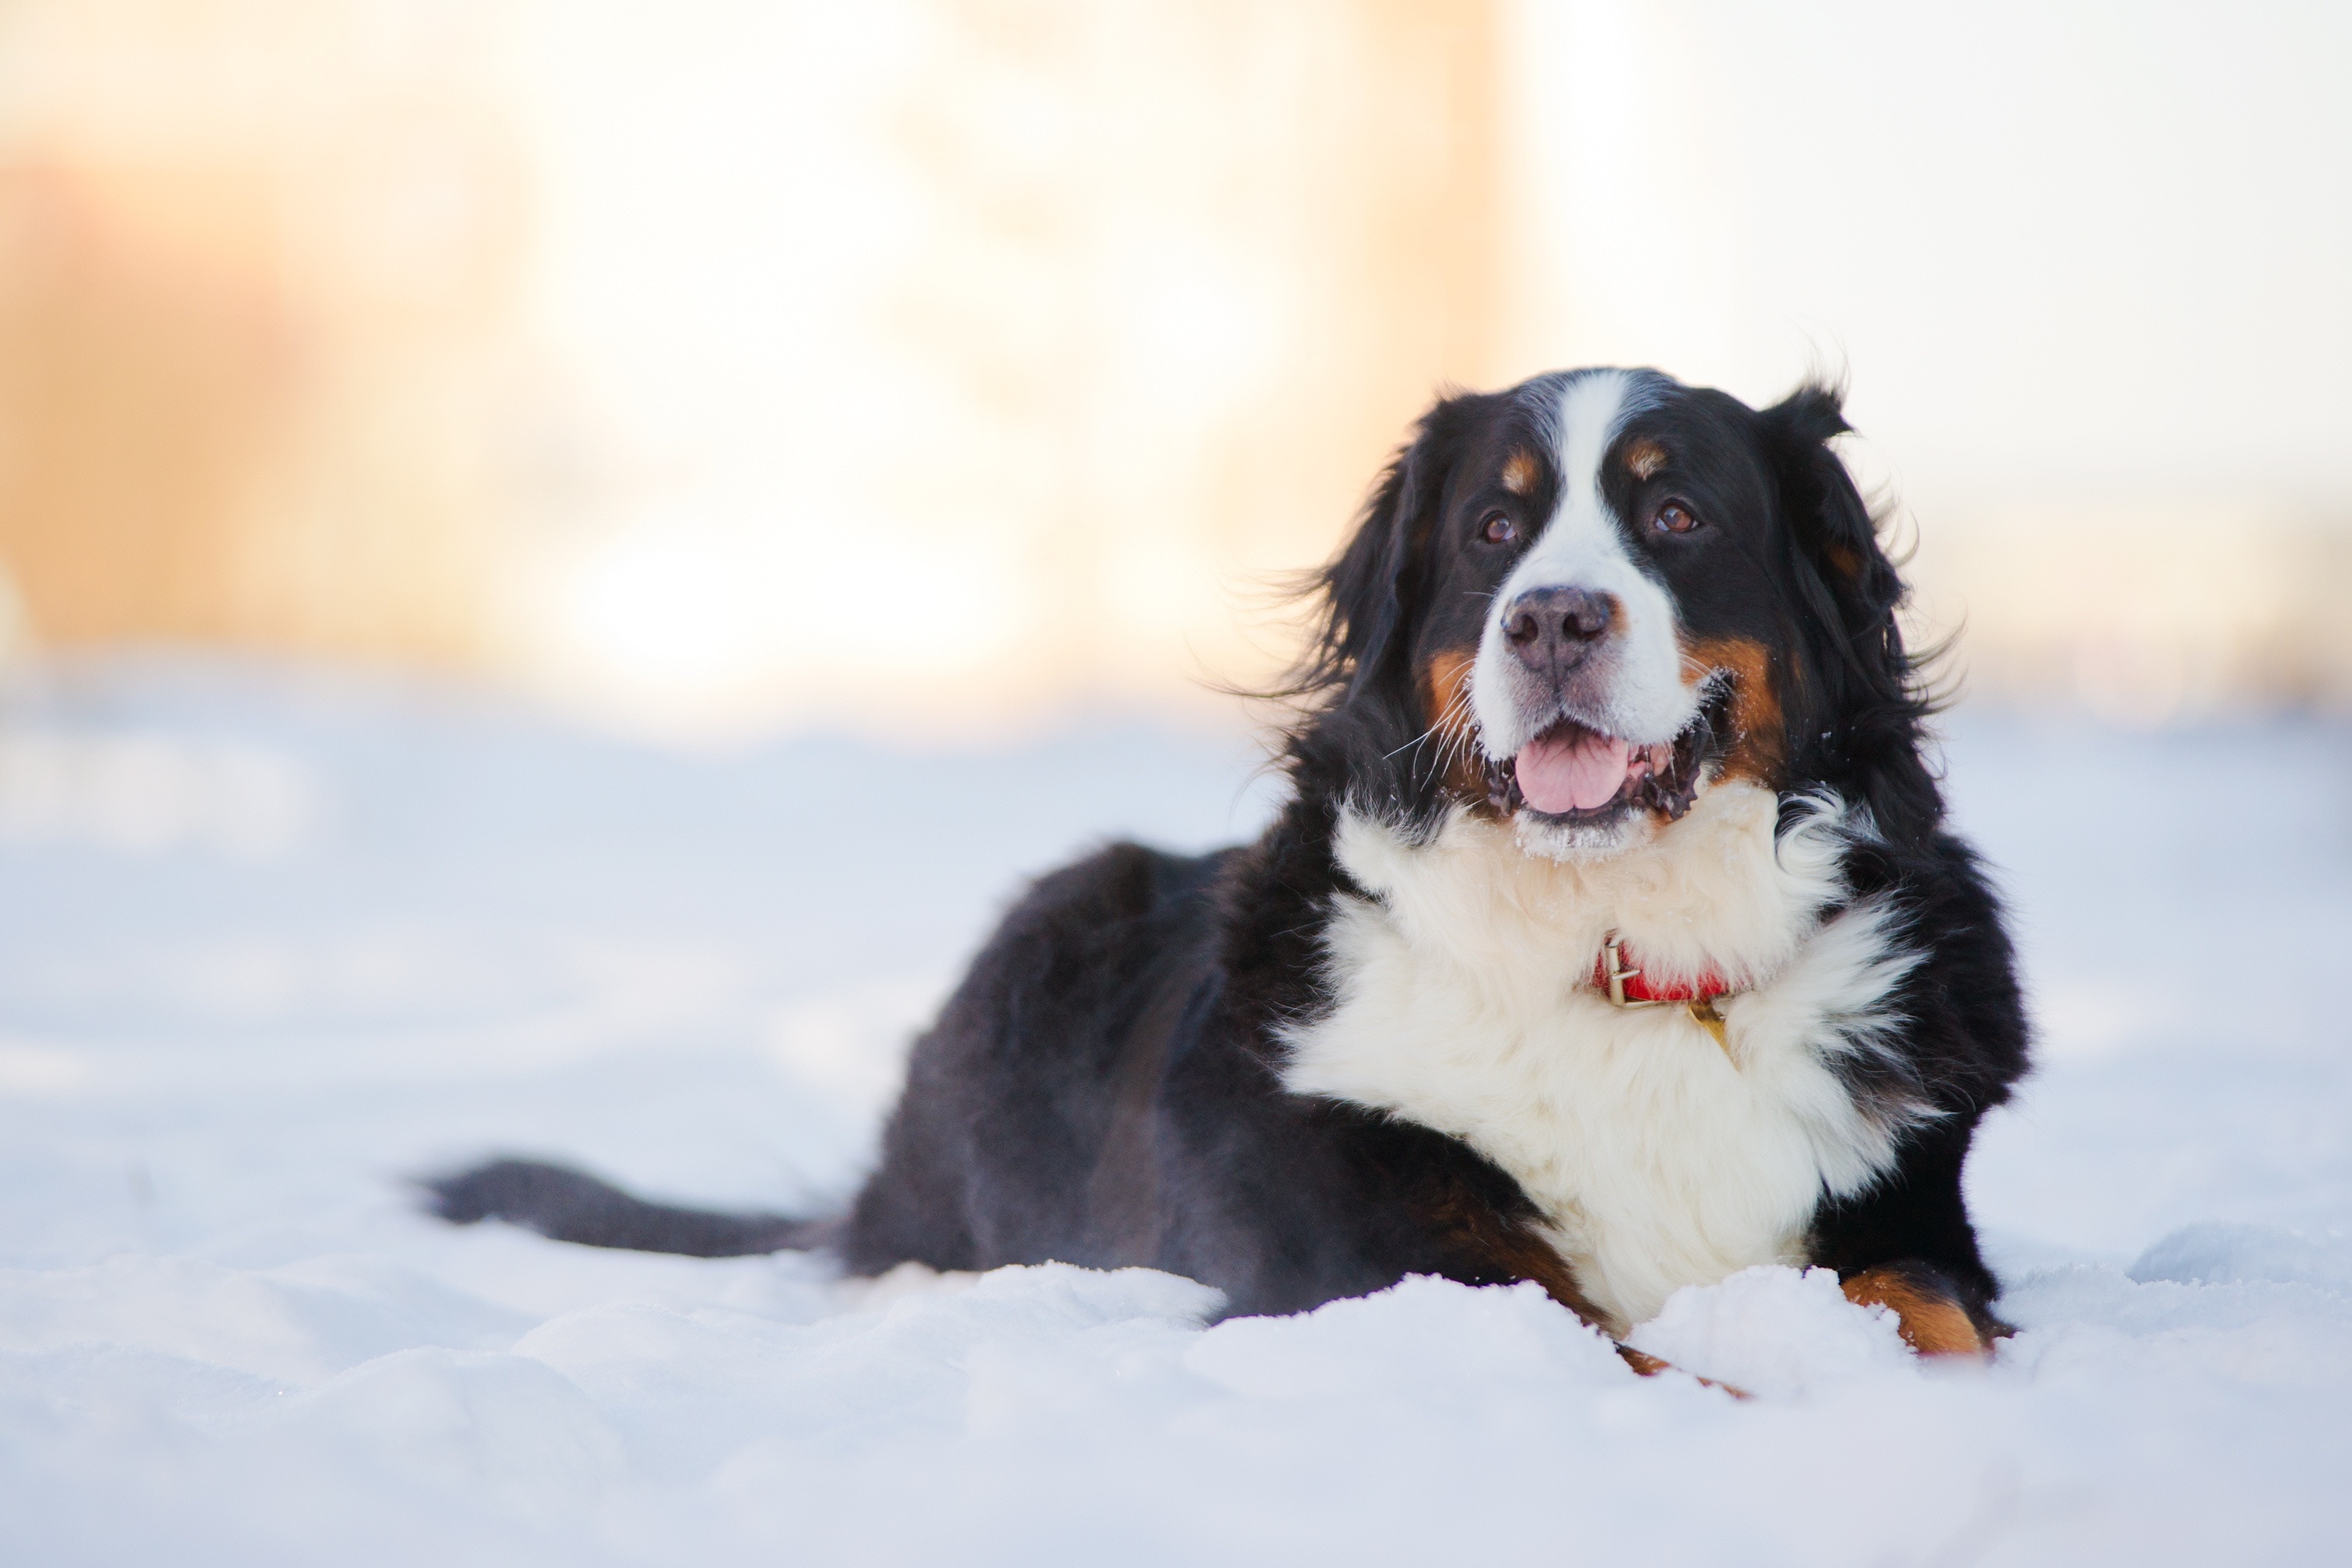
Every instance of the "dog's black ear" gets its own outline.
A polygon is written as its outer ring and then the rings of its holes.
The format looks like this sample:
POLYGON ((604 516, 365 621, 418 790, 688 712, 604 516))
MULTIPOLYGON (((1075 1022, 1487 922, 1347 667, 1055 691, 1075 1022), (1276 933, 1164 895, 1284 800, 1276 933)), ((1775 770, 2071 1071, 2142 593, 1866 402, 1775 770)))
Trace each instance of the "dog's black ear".
POLYGON ((1355 696, 1378 680, 1405 651, 1399 635, 1422 589, 1429 541, 1460 446, 1470 396, 1442 397, 1417 423, 1415 439, 1395 455, 1372 491, 1345 547, 1315 580, 1324 615, 1302 686, 1355 696))
MULTIPOLYGON (((1874 520, 1842 459, 1827 443, 1852 429, 1842 412, 1843 391, 1816 384, 1805 385, 1760 415, 1778 466, 1783 503, 1813 578, 1829 595, 1836 609, 1832 620, 1860 644, 1880 645, 1882 634, 1895 635, 1895 612, 1904 594, 1899 575, 1879 542, 1874 520)), ((1872 647, 1868 662, 1884 665, 1886 647, 1872 647)), ((1894 651, 1900 656, 1899 634, 1895 636, 1894 651)))
POLYGON ((1776 468, 1781 499, 1804 567, 1796 574, 1807 607, 1822 624, 1838 628, 1839 662, 1876 688, 1905 685, 1912 673, 1895 616, 1905 593, 1898 573, 1881 545, 1874 519, 1844 464, 1828 442, 1852 429, 1843 414, 1841 390, 1815 384, 1805 385, 1759 415, 1776 468))
POLYGON ((1759 415, 1795 549, 1792 575, 1810 623, 1811 698, 1821 711, 1789 714, 1801 772, 1860 789, 1885 831, 1906 837, 1932 826, 1942 809, 1931 779, 1919 761, 1920 723, 1928 710, 1895 615, 1906 593, 1899 573, 1880 542, 1874 516, 1830 440, 1852 429, 1843 413, 1841 389, 1812 383, 1759 415))

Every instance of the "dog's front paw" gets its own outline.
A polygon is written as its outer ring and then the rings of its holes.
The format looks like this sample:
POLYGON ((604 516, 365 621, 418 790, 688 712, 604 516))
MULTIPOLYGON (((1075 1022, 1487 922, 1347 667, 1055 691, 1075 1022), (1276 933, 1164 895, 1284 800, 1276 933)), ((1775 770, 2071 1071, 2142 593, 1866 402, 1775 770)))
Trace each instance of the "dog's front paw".
MULTIPOLYGON (((1669 1372, 1680 1372, 1684 1370, 1661 1358, 1620 1342, 1616 1347, 1618 1354, 1639 1375, 1648 1377, 1669 1372)), ((1747 1400, 1754 1397, 1745 1390, 1732 1384, 1693 1373, 1696 1381, 1706 1386, 1719 1388, 1737 1399, 1747 1400)))
POLYGON ((1898 1333, 1921 1356, 1958 1356, 1981 1359, 1988 1355, 1999 1325, 1972 1312, 1950 1281, 1937 1268, 1921 1262, 1905 1261, 1874 1267, 1849 1277, 1842 1283, 1844 1295, 1858 1305, 1885 1307, 1896 1314, 1898 1333))

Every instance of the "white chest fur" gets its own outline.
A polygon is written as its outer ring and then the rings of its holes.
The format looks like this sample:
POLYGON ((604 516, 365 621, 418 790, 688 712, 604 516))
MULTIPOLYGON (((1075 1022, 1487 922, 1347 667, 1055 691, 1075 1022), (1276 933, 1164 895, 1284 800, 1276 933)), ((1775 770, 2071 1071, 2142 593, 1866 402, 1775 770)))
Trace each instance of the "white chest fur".
POLYGON ((1340 898, 1326 938, 1337 1003, 1330 1014, 1288 1032, 1288 1087, 1381 1110, 1464 1139, 1514 1176, 1541 1210, 1590 1300, 1622 1330, 1654 1314, 1672 1290, 1766 1261, 1792 1261, 1820 1194, 1855 1192, 1888 1164, 1898 1123, 1858 1107, 1831 1067, 1839 1055, 1879 1049, 1892 1023, 1885 999, 1917 958, 1897 943, 1887 910, 1867 900, 1822 917, 1843 894, 1837 867, 1845 814, 1831 802, 1775 841, 1776 797, 1752 785, 1727 782, 1705 792, 1687 816, 1644 845, 1598 864, 1562 863, 1521 853, 1506 829, 1460 812, 1424 847, 1352 815, 1343 818, 1337 851, 1349 874, 1374 898, 1340 898), (1680 1007, 1619 1010, 1589 985, 1596 953, 1612 929, 1657 978, 1717 972, 1743 992, 1722 1003, 1727 1052, 1680 1007))

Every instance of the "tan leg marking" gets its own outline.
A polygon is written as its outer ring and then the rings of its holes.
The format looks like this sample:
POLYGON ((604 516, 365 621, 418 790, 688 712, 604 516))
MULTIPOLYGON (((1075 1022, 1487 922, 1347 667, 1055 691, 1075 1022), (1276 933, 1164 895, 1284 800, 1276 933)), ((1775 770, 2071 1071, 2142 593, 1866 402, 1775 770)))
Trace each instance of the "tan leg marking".
POLYGON ((1896 1266, 1870 1268, 1843 1282, 1846 1297, 1859 1305, 1888 1307, 1896 1313, 1898 1332, 1918 1355, 1983 1357, 1989 1348, 1964 1308, 1956 1300, 1912 1278, 1896 1266))
MULTIPOLYGON (((1683 1370, 1663 1359, 1620 1342, 1616 1347, 1618 1354, 1638 1375, 1648 1377, 1664 1373, 1683 1370)), ((1754 1396, 1739 1387, 1714 1379, 1692 1375, 1704 1385, 1721 1389, 1735 1398, 1745 1401, 1754 1396)))

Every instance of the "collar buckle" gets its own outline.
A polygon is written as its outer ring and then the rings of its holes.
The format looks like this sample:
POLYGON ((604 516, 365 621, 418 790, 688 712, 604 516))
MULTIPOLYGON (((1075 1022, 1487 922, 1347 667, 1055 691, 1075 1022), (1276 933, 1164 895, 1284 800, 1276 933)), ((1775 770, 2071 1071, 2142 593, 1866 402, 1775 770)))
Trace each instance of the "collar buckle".
POLYGON ((1717 1005, 1719 1000, 1734 994, 1718 980, 1714 982, 1717 989, 1709 991, 1705 981, 1693 987, 1691 995, 1677 998, 1630 997, 1626 993, 1627 983, 1642 974, 1641 969, 1625 967, 1622 938, 1613 931, 1606 936, 1595 973, 1603 994, 1613 1006, 1628 1010, 1671 1005, 1682 1006, 1723 1051, 1727 1058, 1738 1065, 1728 1042, 1726 1022, 1717 1005))
POLYGON ((1601 977, 1607 1000, 1620 1008, 1633 1009, 1653 1007, 1666 1005, 1657 1000, 1629 998, 1625 992, 1626 982, 1643 973, 1639 969, 1629 969, 1624 966, 1622 938, 1612 931, 1604 941, 1601 963, 1601 977))

